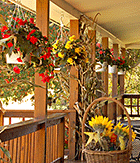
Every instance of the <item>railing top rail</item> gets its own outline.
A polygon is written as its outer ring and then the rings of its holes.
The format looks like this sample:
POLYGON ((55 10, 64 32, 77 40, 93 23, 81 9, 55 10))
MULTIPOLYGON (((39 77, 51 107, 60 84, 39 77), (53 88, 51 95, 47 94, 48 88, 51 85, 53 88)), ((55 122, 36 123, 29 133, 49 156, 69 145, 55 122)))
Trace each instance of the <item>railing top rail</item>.
POLYGON ((45 127, 45 123, 46 121, 46 126, 49 127, 55 125, 56 125, 62 122, 62 120, 65 116, 67 114, 63 113, 57 113, 53 114, 49 115, 48 114, 47 119, 34 119, 22 122, 20 122, 18 123, 5 126, 1 126, 0 129, 1 134, 0 135, 0 139, 2 142, 10 140, 25 135, 32 133, 45 127))
POLYGON ((140 98, 140 94, 125 94, 124 93, 123 98, 132 98, 130 97, 135 98, 140 98))

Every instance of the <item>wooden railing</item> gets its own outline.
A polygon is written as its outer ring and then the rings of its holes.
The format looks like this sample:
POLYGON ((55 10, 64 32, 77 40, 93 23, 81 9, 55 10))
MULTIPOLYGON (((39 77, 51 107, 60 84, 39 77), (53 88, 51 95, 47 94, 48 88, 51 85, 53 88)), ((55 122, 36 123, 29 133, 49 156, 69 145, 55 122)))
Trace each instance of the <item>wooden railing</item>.
MULTIPOLYGON (((65 149, 64 151, 66 155, 67 155, 69 159, 73 159, 75 156, 75 145, 76 141, 75 134, 76 118, 76 112, 73 108, 73 110, 48 110, 47 113, 48 115, 56 113, 64 113, 66 114, 65 119, 65 133, 67 128, 68 132, 68 137, 65 137, 65 139, 68 139, 68 149, 65 149)), ((4 123, 4 119, 6 119, 10 122, 8 123, 11 124, 13 118, 21 118, 21 121, 25 121, 27 117, 28 118, 33 118, 34 116, 34 110, 6 110, 5 114, 2 116, 4 117, 2 121, 3 121, 3 125, 4 123)))
MULTIPOLYGON (((123 97, 123 103, 124 105, 127 109, 130 117, 140 117, 140 109, 139 111, 140 105, 140 95, 138 94, 124 94, 123 97)), ((125 116, 124 114, 123 116, 125 116)))
MULTIPOLYGON (((38 120, 40 119, 34 119, 22 122, 15 124, 8 125, 3 127, 3 126, 0 127, 0 131, 4 129, 4 130, 0 135, 0 139, 3 143, 0 144, 7 149, 8 149, 12 157, 12 159, 13 163, 37 163, 37 157, 36 153, 37 153, 39 147, 36 146, 36 137, 39 132, 41 132, 40 134, 44 134, 46 133, 46 138, 44 144, 44 156, 43 160, 47 160, 39 163, 62 162, 63 162, 64 158, 64 118, 65 114, 63 113, 55 113, 57 114, 52 114, 47 117, 47 121, 46 119, 38 120), (45 125, 47 129, 45 131, 45 125), (44 132, 41 131, 44 129, 44 132), (45 146, 46 143, 46 148, 45 146)), ((7 160, 6 156, 2 152, 1 157, 7 160)), ((0 162, 3 163, 3 161, 0 162)))

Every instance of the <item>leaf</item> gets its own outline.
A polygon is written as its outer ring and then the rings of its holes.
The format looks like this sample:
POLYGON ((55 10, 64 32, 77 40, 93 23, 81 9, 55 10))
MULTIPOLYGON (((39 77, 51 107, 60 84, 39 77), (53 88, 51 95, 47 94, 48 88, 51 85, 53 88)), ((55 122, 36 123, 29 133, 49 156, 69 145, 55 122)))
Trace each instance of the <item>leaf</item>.
POLYGON ((7 26, 7 23, 4 19, 2 15, 0 15, 0 23, 1 23, 6 26, 7 26))
POLYGON ((3 147, 0 146, 0 148, 4 153, 10 160, 12 163, 11 156, 8 150, 3 147))
POLYGON ((98 133, 90 132, 84 132, 85 134, 89 136, 88 142, 87 142, 85 146, 87 146, 90 142, 91 144, 92 140, 96 140, 95 141, 96 144, 98 142, 100 138, 98 133))

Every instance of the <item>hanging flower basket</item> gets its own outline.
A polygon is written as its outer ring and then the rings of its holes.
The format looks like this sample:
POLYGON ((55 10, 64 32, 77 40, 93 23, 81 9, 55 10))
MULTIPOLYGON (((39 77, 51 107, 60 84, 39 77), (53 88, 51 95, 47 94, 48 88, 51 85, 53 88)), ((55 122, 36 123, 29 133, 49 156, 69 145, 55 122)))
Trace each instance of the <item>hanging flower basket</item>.
POLYGON ((132 147, 132 140, 134 140, 136 136, 136 135, 131 129, 131 123, 130 118, 127 111, 124 107, 121 102, 118 101, 113 98, 107 97, 102 97, 97 99, 96 99, 89 105, 84 114, 82 126, 82 135, 83 149, 83 153, 85 153, 87 163, 129 163, 132 147), (91 108, 94 109, 98 102, 105 101, 105 100, 110 101, 110 100, 116 103, 119 107, 125 111, 127 119, 128 119, 128 126, 124 127, 118 123, 115 127, 110 119, 110 122, 107 117, 100 116, 96 116, 89 121, 89 124, 93 130, 92 132, 85 132, 85 125, 88 114, 91 108), (89 136, 87 143, 85 143, 85 134, 89 136), (104 147, 106 147, 109 149, 104 149, 104 147), (86 145, 88 144, 89 146, 86 145))
POLYGON ((109 73, 116 73, 117 71, 117 65, 111 65, 113 66, 109 65, 109 69, 108 67, 109 73))
POLYGON ((95 71, 98 72, 105 72, 107 67, 107 62, 102 62, 104 63, 98 62, 97 63, 95 66, 95 71))
POLYGON ((118 69, 118 75, 124 75, 125 74, 125 70, 124 72, 121 68, 119 71, 118 69))

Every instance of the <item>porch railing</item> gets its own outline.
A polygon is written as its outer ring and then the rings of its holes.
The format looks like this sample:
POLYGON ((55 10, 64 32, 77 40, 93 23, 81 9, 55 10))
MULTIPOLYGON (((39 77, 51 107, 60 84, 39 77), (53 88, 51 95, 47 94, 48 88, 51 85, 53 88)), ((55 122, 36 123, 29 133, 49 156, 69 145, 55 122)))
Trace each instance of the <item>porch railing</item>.
MULTIPOLYGON (((123 97, 123 103, 124 105, 127 109, 130 117, 140 117, 140 109, 139 111, 140 105, 140 94, 124 94, 123 97)), ((124 114, 123 116, 125 116, 124 114)))
MULTIPOLYGON (((36 159, 36 155, 38 148, 36 145, 36 137, 39 132, 43 133, 42 132, 43 128, 45 132, 45 119, 40 120, 36 119, 33 119, 26 121, 15 124, 8 125, 4 127, 4 131, 0 134, 0 139, 3 143, 0 144, 5 147, 10 153, 11 154, 13 163, 37 163, 36 159)), ((46 143, 44 142, 44 148, 46 151, 44 154, 44 158, 46 158, 46 163, 55 162, 63 162, 64 154, 64 118, 65 114, 63 113, 55 113, 57 114, 48 115, 46 124, 47 128, 46 143), (46 144, 46 148, 45 149, 45 144, 46 144)), ((2 152, 1 157, 7 160, 6 156, 2 152)), ((3 126, 0 126, 0 132, 3 128, 3 126)), ((2 160, 1 163, 3 162, 2 160)))
MULTIPOLYGON (((73 159, 75 156, 75 145, 76 141, 75 134, 76 116, 76 111, 74 110, 50 110, 46 111, 48 112, 47 114, 49 115, 57 113, 64 113, 65 115, 65 132, 66 133, 67 132, 68 136, 67 138, 66 134, 65 135, 65 143, 69 142, 68 143, 68 149, 67 147, 64 151, 64 154, 68 156, 69 159, 73 159)), ((8 121, 10 125, 12 123, 14 118, 20 118, 20 121, 24 121, 28 118, 33 118, 34 116, 34 110, 6 110, 5 114, 3 115, 2 124, 3 125, 4 125, 4 121, 8 121)))

